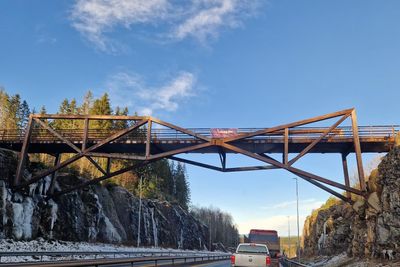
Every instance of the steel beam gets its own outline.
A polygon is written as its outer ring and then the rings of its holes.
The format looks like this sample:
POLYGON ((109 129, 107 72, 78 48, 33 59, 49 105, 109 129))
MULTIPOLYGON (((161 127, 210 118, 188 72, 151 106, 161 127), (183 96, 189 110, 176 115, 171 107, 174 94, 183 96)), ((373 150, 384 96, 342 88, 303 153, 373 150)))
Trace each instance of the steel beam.
POLYGON ((327 129, 316 139, 305 148, 295 157, 288 162, 288 165, 292 166, 295 162, 306 154, 318 143, 333 130, 343 122, 350 114, 345 114, 347 115, 344 115, 335 123, 330 127, 327 129))
POLYGON ((28 151, 29 144, 30 142, 30 138, 32 131, 34 123, 32 113, 29 117, 27 126, 25 134, 21 151, 19 154, 19 158, 15 177, 13 186, 15 187, 19 186, 22 177, 28 151))
POLYGON ((285 166, 285 165, 273 159, 250 152, 237 147, 233 146, 229 144, 222 144, 225 148, 250 157, 270 164, 280 168, 285 169, 295 174, 305 176, 309 178, 341 189, 360 195, 362 195, 362 192, 358 190, 327 179, 305 171, 289 166, 285 166))
POLYGON ((284 142, 283 159, 283 163, 284 165, 288 165, 288 161, 289 147, 289 128, 285 128, 284 131, 284 142))
POLYGON ((152 121, 158 124, 162 125, 171 129, 173 129, 183 133, 197 138, 201 140, 209 142, 211 139, 207 137, 200 134, 198 134, 190 130, 183 128, 161 120, 153 118, 151 118, 152 121))
POLYGON ((226 153, 223 151, 222 150, 219 154, 220 159, 222 168, 224 171, 226 168, 226 153))
POLYGON ((226 172, 232 172, 249 171, 264 170, 279 169, 279 167, 268 165, 264 165, 266 166, 254 166, 236 167, 227 168, 223 171, 226 172))
MULTIPOLYGON (((60 134, 55 130, 51 128, 51 127, 47 125, 39 119, 38 118, 34 118, 35 122, 42 126, 43 128, 47 130, 54 135, 73 149, 78 153, 82 153, 82 150, 79 148, 66 138, 60 134)), ((86 155, 85 156, 101 173, 106 174, 106 173, 103 169, 95 160, 90 157, 86 155)), ((85 129, 86 136, 87 138, 87 129, 85 129)), ((83 145, 84 143, 86 148, 86 141, 84 140, 83 145)), ((86 118, 85 120, 85 125, 86 123, 86 118)))
POLYGON ((151 136, 152 130, 151 132, 152 125, 152 121, 150 120, 148 120, 147 127, 147 133, 146 144, 146 148, 145 155, 146 159, 150 159, 149 158, 151 154, 150 148, 151 142, 151 136))
POLYGON ((360 187, 363 192, 366 192, 366 185, 362 160, 361 151, 360 141, 359 136, 357 118, 355 110, 352 110, 351 115, 352 127, 354 142, 356 156, 358 173, 359 177, 360 187))
POLYGON ((33 117, 41 119, 64 119, 79 120, 83 120, 87 118, 91 120, 134 120, 138 121, 151 119, 151 117, 149 116, 136 116, 114 115, 80 115, 60 114, 32 114, 33 117))
POLYGON ((83 183, 61 191, 55 193, 47 197, 49 198, 47 199, 56 197, 79 189, 87 186, 96 184, 102 181, 124 173, 144 166, 154 161, 148 160, 150 161, 143 161, 139 163, 119 170, 100 177, 84 182, 83 183))
POLYGON ((112 164, 111 159, 112 158, 107 158, 106 173, 104 175, 110 174, 111 168, 111 162, 112 164))
MULTIPOLYGON (((347 160, 346 154, 341 154, 342 158, 342 163, 344 175, 345 185, 349 187, 350 187, 350 183, 349 176, 347 160)), ((351 198, 351 193, 348 191, 346 191, 347 198, 351 198)))
POLYGON ((316 117, 287 124, 286 124, 264 129, 249 133, 240 135, 236 137, 234 137, 224 138, 224 142, 230 142, 252 137, 274 132, 288 128, 296 127, 315 122, 324 120, 341 116, 348 114, 349 114, 355 109, 348 109, 346 110, 340 111, 323 115, 321 116, 316 117))
POLYGON ((169 151, 156 154, 150 156, 150 160, 154 160, 179 154, 187 152, 190 152, 204 148, 212 146, 213 144, 209 142, 207 142, 200 144, 191 146, 189 147, 182 148, 169 151))
POLYGON ((72 157, 60 163, 60 164, 40 173, 32 178, 27 182, 21 185, 18 185, 17 188, 21 188, 38 181, 39 180, 48 175, 74 162, 86 155, 90 152, 103 146, 127 134, 145 124, 148 121, 142 121, 138 122, 134 125, 128 128, 118 132, 107 138, 101 142, 88 148, 84 151, 76 154, 72 157))
MULTIPOLYGON (((57 171, 56 171, 51 174, 51 182, 49 188, 47 193, 46 191, 46 195, 52 194, 54 191, 54 189, 57 177, 57 171)), ((59 165, 61 160, 61 154, 57 154, 55 155, 54 166, 55 166, 59 165)))
MULTIPOLYGON (((352 204, 353 202, 350 197, 346 197, 339 193, 324 185, 305 176, 297 175, 301 178, 316 186, 329 193, 344 201, 349 203, 352 204)), ((346 192, 348 193, 347 190, 346 192)))
POLYGON ((197 166, 214 170, 222 172, 223 170, 223 168, 218 167, 211 165, 198 162, 182 158, 181 158, 174 156, 167 157, 172 160, 177 161, 184 163, 190 164, 196 166, 197 166))

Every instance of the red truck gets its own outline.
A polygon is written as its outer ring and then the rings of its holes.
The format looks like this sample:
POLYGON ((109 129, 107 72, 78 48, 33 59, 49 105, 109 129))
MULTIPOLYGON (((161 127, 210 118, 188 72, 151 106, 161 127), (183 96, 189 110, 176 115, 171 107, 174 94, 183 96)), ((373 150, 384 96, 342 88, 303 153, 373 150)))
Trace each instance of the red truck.
POLYGON ((251 229, 249 235, 249 241, 252 243, 264 244, 268 247, 270 254, 272 258, 278 258, 280 255, 280 239, 276 230, 269 230, 251 229))

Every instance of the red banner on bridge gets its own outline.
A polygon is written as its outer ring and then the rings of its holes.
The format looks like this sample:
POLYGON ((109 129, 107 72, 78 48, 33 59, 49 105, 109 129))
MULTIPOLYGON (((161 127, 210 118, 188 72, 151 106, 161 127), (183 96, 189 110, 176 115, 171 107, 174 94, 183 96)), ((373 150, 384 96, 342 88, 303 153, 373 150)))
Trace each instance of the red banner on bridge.
POLYGON ((238 129, 234 128, 224 129, 218 128, 214 128, 210 130, 212 131, 211 132, 212 138, 220 138, 233 137, 238 135, 238 129))

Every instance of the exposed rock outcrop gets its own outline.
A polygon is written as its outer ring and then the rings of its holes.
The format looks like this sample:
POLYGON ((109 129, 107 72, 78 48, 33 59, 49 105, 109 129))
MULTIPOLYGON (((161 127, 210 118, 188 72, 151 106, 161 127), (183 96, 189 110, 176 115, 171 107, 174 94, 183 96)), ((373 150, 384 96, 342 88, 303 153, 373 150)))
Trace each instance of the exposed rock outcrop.
MULTIPOLYGON (((40 237, 59 240, 136 244, 138 235, 139 199, 120 186, 107 186, 95 185, 63 195, 53 200, 46 200, 42 192, 46 192, 50 184, 49 176, 37 183, 30 186, 29 193, 23 194, 11 191, 7 182, 12 174, 1 171, 0 176, 0 238, 11 238, 19 240, 28 240, 40 237)), ((140 242, 142 246, 157 246, 186 249, 204 249, 208 241, 208 230, 206 226, 193 217, 179 206, 162 201, 142 199, 140 230, 140 242)), ((68 174, 60 174, 57 180, 56 188, 62 189, 82 182, 84 180, 68 174)), ((9 170, 15 162, 13 153, 0 151, 0 170, 9 170)))
POLYGON ((305 223, 303 236, 303 240, 306 254, 311 255, 323 254, 328 255, 337 254, 346 251, 349 256, 362 257, 380 258, 400 257, 400 147, 396 146, 382 160, 377 170, 372 171, 367 183, 368 187, 368 195, 366 199, 362 198, 358 198, 352 206, 348 204, 338 201, 308 217, 305 223), (321 236, 323 236, 323 226, 326 222, 327 228, 327 234, 319 249, 317 244, 321 242, 321 236))

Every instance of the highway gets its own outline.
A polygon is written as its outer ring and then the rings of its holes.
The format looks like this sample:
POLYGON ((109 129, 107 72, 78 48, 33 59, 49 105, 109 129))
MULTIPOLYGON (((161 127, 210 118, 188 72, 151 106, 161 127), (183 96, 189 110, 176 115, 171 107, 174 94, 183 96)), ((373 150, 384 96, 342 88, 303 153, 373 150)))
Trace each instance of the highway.
MULTIPOLYGON (((170 267, 175 267, 179 266, 184 267, 184 266, 197 267, 231 267, 230 262, 229 260, 225 260, 221 261, 211 262, 206 263, 202 262, 197 263, 193 262, 189 262, 185 263, 182 261, 176 261, 173 265, 171 261, 163 262, 158 263, 157 266, 170 267)), ((131 265, 132 264, 124 265, 103 265, 106 266, 116 266, 123 267, 127 266, 148 267, 155 267, 154 262, 149 262, 147 263, 139 263, 131 265)))
MULTIPOLYGON (((156 266, 171 267, 183 266, 198 267, 231 267, 230 260, 225 260, 221 261, 212 262, 204 263, 189 263, 177 262, 173 265, 169 262, 160 263, 156 266)), ((132 266, 149 267, 154 267, 154 263, 142 263, 140 264, 134 265, 132 266)), ((271 267, 280 267, 283 265, 281 265, 276 262, 271 265, 271 267)), ((129 266, 127 265, 117 265, 120 266, 129 266)), ((118 266, 116 265, 109 265, 112 266, 118 266)), ((128 265, 131 266, 133 265, 128 265)))

